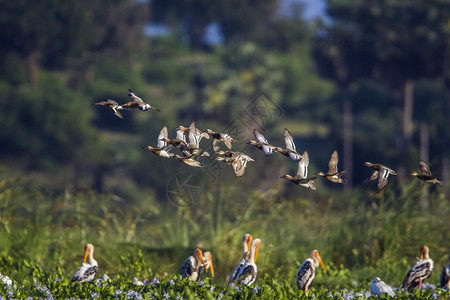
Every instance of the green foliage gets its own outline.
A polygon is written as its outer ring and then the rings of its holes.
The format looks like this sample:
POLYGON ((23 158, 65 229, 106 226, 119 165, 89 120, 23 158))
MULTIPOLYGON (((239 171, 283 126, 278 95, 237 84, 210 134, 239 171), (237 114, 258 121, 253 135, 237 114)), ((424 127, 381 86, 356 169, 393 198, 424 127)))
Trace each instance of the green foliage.
POLYGON ((37 91, 26 85, 15 87, 3 85, 3 93, 5 97, 0 98, 0 104, 9 108, 1 112, 0 125, 4 128, 0 135, 0 142, 3 146, 0 150, 4 156, 14 153, 15 158, 29 166, 41 168, 52 163, 66 163, 74 160, 82 151, 83 147, 95 144, 94 136, 95 130, 89 124, 92 115, 83 108, 89 104, 82 98, 81 94, 68 90, 67 85, 61 78, 53 74, 41 73, 41 88, 37 91), (80 110, 85 112, 80 114, 80 110))
POLYGON ((446 216, 450 213, 448 200, 444 200, 439 192, 432 193, 426 199, 411 185, 401 195, 387 194, 382 197, 374 197, 369 194, 354 195, 327 199, 320 195, 312 201, 297 196, 280 198, 281 190, 263 194, 252 191, 244 192, 241 186, 226 188, 218 186, 205 188, 199 203, 191 208, 174 207, 145 198, 135 202, 125 202, 116 196, 98 194, 89 190, 56 194, 43 193, 22 185, 20 181, 8 179, 0 182, 0 238, 3 242, 0 257, 0 271, 21 283, 22 288, 15 290, 16 295, 30 295, 25 291, 20 294, 20 290, 32 286, 31 296, 43 292, 34 283, 33 278, 51 290, 53 295, 60 289, 61 295, 86 295, 94 291, 104 295, 131 288, 142 293, 168 293, 174 297, 216 297, 221 290, 226 295, 244 297, 290 298, 297 297, 295 276, 299 266, 313 248, 320 251, 328 272, 318 269, 311 291, 298 297, 310 298, 313 293, 327 295, 334 292, 338 298, 351 291, 366 290, 374 276, 378 276, 394 286, 399 286, 418 253, 421 244, 427 244, 431 250, 430 254, 435 262, 435 270, 427 282, 437 284, 441 267, 446 261, 447 250, 441 241, 449 238, 445 225, 446 216), (261 292, 254 292, 253 288, 225 289, 221 286, 240 257, 240 240, 245 231, 263 240, 257 262, 259 277, 256 283, 261 292), (196 246, 212 251, 216 272, 215 285, 209 282, 199 291, 193 283, 178 285, 179 277, 170 274, 177 274, 182 263, 196 246), (80 262, 83 245, 89 241, 96 246, 95 256, 99 263, 100 274, 105 273, 112 277, 113 286, 97 289, 96 284, 76 285, 68 282, 80 262), (140 289, 131 285, 131 277, 151 281, 155 275, 162 281, 154 289, 147 286, 140 289), (174 287, 167 288, 172 278, 176 283, 174 287), (214 291, 206 289, 208 285, 214 286, 214 291), (246 199, 239 203, 236 198, 246 199))

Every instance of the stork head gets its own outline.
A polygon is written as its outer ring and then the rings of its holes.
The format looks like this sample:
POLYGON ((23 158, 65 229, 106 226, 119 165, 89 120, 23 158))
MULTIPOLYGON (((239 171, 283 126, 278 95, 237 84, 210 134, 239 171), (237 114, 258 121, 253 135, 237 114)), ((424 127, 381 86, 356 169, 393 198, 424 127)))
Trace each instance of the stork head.
POLYGON ((207 251, 205 252, 204 253, 204 259, 205 257, 207 262, 205 270, 206 272, 208 267, 211 271, 211 275, 214 279, 214 269, 213 265, 212 256, 211 252, 207 251))
POLYGON ((88 243, 85 247, 85 251, 84 256, 83 263, 86 263, 88 257, 92 252, 92 255, 94 251, 94 247, 93 244, 88 243))
POLYGON ((199 248, 197 248, 194 252, 194 256, 198 262, 202 263, 203 267, 204 265, 205 270, 207 270, 207 267, 205 262, 204 259, 202 250, 199 248))
POLYGON ((429 257, 429 248, 425 245, 421 247, 421 252, 420 259, 428 259, 429 257))
POLYGON ((313 250, 311 254, 311 257, 318 262, 319 262, 319 263, 324 270, 326 272, 327 272, 326 268, 322 260, 318 251, 317 250, 313 250))

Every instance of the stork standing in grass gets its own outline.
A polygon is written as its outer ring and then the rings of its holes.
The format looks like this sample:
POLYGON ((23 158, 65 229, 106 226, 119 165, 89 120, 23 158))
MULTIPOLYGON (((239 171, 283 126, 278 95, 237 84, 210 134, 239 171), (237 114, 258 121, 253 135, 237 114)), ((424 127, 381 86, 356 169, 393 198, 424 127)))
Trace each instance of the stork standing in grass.
POLYGON ((194 281, 198 281, 200 276, 201 267, 202 265, 206 271, 207 267, 204 258, 203 253, 201 249, 197 248, 192 255, 187 258, 181 268, 180 273, 183 279, 187 277, 189 280, 194 281))
POLYGON ((94 247, 92 244, 88 243, 85 247, 85 252, 82 266, 80 267, 74 275, 72 279, 72 281, 82 282, 91 281, 94 279, 96 274, 98 270, 98 264, 96 260, 94 259, 93 255, 94 251, 94 247))
POLYGON ((429 256, 429 249, 425 244, 421 249, 420 257, 416 263, 411 267, 406 276, 401 287, 402 289, 406 289, 411 292, 416 288, 421 289, 422 281, 430 277, 433 269, 433 260, 429 256))
MULTIPOLYGON (((209 271, 207 270, 209 269, 211 273, 212 278, 214 278, 214 270, 212 256, 211 252, 207 251, 206 250, 203 254, 203 256, 205 263, 206 267, 205 272, 209 271)), ((203 267, 203 265, 200 265, 200 271, 203 267)))
POLYGON ((240 261, 235 267, 231 273, 229 277, 229 281, 228 283, 230 284, 236 280, 240 269, 245 263, 249 256, 250 246, 251 246, 252 238, 251 234, 244 234, 242 238, 242 257, 240 261))
MULTIPOLYGON (((440 288, 445 290, 450 291, 450 264, 446 265, 445 265, 442 270, 440 280, 440 288)), ((450 260, 450 256, 449 254, 449 258, 450 260)))
POLYGON ((380 296, 384 293, 388 294, 390 297, 394 297, 395 295, 391 287, 384 282, 378 277, 375 277, 373 280, 371 285, 370 286, 370 290, 373 295, 380 296))
POLYGON ((256 262, 259 250, 261 243, 261 239, 254 239, 251 243, 251 245, 248 259, 246 261, 240 268, 236 279, 237 283, 241 284, 250 285, 254 283, 257 277, 257 267, 256 262))
POLYGON ((313 250, 310 255, 310 257, 305 260, 300 267, 297 274, 297 285, 299 290, 307 291, 309 288, 312 282, 315 277, 316 269, 320 264, 326 273, 326 268, 317 250, 313 250))

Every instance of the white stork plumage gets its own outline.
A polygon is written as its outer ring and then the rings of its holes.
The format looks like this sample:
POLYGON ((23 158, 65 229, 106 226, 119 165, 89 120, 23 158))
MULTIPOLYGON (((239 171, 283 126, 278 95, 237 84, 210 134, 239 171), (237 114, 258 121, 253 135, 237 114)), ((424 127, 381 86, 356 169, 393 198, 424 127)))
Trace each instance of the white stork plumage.
POLYGON ((396 295, 395 294, 391 287, 384 282, 378 277, 375 277, 373 280, 371 285, 370 286, 370 290, 373 295, 380 296, 384 293, 385 293, 392 297, 396 295))
POLYGON ((248 259, 245 262, 239 269, 238 274, 236 280, 238 284, 244 284, 249 286, 254 283, 257 277, 257 267, 256 262, 259 250, 261 243, 261 239, 254 239, 251 243, 249 255, 248 259))
POLYGON ((326 268, 317 250, 313 250, 310 255, 310 257, 305 260, 300 267, 297 274, 297 285, 299 290, 307 291, 309 288, 315 276, 315 270, 320 264, 326 273, 326 268))
MULTIPOLYGON (((445 265, 442 270, 440 280, 440 288, 445 290, 450 291, 450 264, 446 265, 445 265)), ((450 260, 450 256, 449 254, 449 258, 450 260)))
POLYGON ((430 277, 433 269, 433 260, 429 256, 429 249, 425 244, 421 249, 420 257, 418 260, 411 268, 408 272, 402 284, 401 289, 407 289, 408 291, 412 291, 416 288, 421 289, 422 281, 430 277))
POLYGON ((201 267, 203 267, 207 271, 207 267, 204 258, 203 253, 201 249, 197 248, 196 250, 195 248, 193 255, 190 256, 186 259, 181 268, 180 273, 183 279, 187 278, 192 281, 198 281, 200 277, 201 267))
POLYGON ((95 277, 96 274, 98 270, 98 264, 96 260, 94 259, 93 255, 94 251, 94 247, 92 244, 88 243, 85 247, 85 252, 82 266, 80 267, 74 275, 72 279, 73 283, 74 281, 81 282, 92 281, 95 277))
POLYGON ((240 269, 245 263, 249 256, 250 246, 251 246, 252 238, 251 234, 244 234, 242 238, 242 257, 240 261, 235 267, 232 271, 229 277, 229 281, 228 283, 230 284, 236 280, 240 269))

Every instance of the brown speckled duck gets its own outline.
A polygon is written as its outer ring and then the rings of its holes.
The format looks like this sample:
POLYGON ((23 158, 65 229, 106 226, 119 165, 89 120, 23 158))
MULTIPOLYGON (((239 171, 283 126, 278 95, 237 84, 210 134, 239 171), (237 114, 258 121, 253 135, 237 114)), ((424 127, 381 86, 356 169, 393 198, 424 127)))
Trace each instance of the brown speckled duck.
POLYGON ((347 182, 344 179, 340 178, 343 174, 347 172, 347 170, 344 170, 340 172, 338 172, 337 163, 338 165, 338 152, 335 150, 332 154, 330 159, 329 162, 329 169, 327 173, 319 172, 316 175, 325 177, 328 180, 332 182, 344 184, 347 182))
POLYGON ((122 119, 123 119, 123 117, 119 110, 129 110, 120 105, 115 101, 111 99, 107 99, 107 100, 94 103, 94 105, 99 105, 103 106, 108 109, 112 111, 115 115, 122 119))
POLYGON ((316 190, 315 181, 313 180, 317 178, 317 174, 314 175, 308 178, 308 174, 309 156, 307 151, 304 151, 303 155, 301 155, 301 159, 299 160, 298 165, 297 175, 294 177, 290 175, 287 174, 280 177, 289 180, 295 184, 314 190, 316 190))
POLYGON ((226 133, 216 132, 212 130, 208 129, 205 131, 212 136, 211 137, 213 138, 213 148, 215 152, 219 151, 220 147, 219 146, 220 141, 223 141, 227 147, 227 148, 231 150, 232 148, 232 142, 236 142, 235 141, 230 135, 226 133))
POLYGON ((189 144, 192 141, 197 148, 202 138, 210 139, 208 138, 210 138, 209 134, 205 131, 202 131, 195 126, 195 122, 194 121, 189 125, 191 126, 187 127, 180 125, 176 128, 177 132, 181 130, 184 134, 184 136, 187 136, 189 140, 189 144))
POLYGON ((255 129, 253 131, 256 141, 254 140, 249 140, 247 143, 263 151, 264 155, 267 156, 272 156, 275 151, 276 147, 269 144, 266 138, 259 132, 255 129))
POLYGON ((217 151, 218 156, 214 160, 222 161, 232 166, 236 176, 238 178, 243 176, 245 171, 246 166, 248 161, 254 161, 254 159, 243 153, 234 151, 225 151, 219 150, 221 151, 217 151))
POLYGON ((160 110, 154 107, 149 104, 144 102, 141 98, 137 96, 135 92, 130 89, 128 91, 128 95, 133 101, 122 104, 123 107, 128 107, 137 108, 142 111, 146 111, 150 109, 157 111, 161 111, 160 110))
POLYGON ((393 170, 381 164, 376 164, 368 162, 365 162, 364 165, 365 166, 373 168, 373 171, 369 180, 370 181, 376 180, 378 177, 378 190, 379 192, 383 190, 386 186, 388 181, 387 180, 388 176, 391 175, 397 175, 397 173, 393 170))
POLYGON ((159 134, 157 143, 157 147, 147 146, 143 148, 146 149, 150 151, 156 155, 161 157, 170 158, 174 156, 174 154, 170 152, 169 152, 173 146, 164 141, 164 139, 167 139, 168 135, 168 130, 166 126, 164 126, 161 130, 159 134))
POLYGON ((191 155, 185 155, 185 153, 183 151, 184 156, 182 156, 175 154, 173 158, 175 158, 179 160, 181 162, 187 165, 195 167, 203 167, 203 163, 202 165, 198 160, 200 156, 204 153, 204 150, 201 148, 196 148, 191 155))
POLYGON ((433 175, 428 165, 425 161, 421 160, 419 161, 419 165, 421 172, 422 173, 418 173, 414 171, 409 174, 413 176, 414 176, 423 181, 429 183, 434 184, 438 184, 442 185, 443 183, 437 179, 437 175, 433 175))
POLYGON ((284 131, 284 137, 286 148, 287 149, 283 149, 279 147, 275 147, 275 151, 280 153, 290 158, 293 162, 298 162, 302 156, 296 151, 296 147, 292 136, 287 128, 285 128, 284 131))

